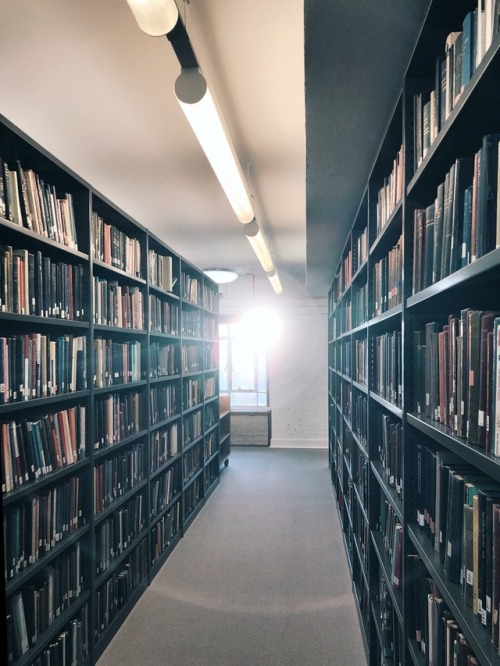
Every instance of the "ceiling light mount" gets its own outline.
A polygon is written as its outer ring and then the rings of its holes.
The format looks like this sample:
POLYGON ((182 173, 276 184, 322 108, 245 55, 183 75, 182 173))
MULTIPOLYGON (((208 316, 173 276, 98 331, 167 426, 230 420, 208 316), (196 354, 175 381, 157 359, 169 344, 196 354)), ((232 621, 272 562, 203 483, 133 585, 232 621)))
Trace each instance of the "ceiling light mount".
POLYGON ((267 273, 273 270, 274 268, 273 260, 270 253, 264 236, 255 218, 252 221, 244 225, 243 230, 263 269, 267 273))

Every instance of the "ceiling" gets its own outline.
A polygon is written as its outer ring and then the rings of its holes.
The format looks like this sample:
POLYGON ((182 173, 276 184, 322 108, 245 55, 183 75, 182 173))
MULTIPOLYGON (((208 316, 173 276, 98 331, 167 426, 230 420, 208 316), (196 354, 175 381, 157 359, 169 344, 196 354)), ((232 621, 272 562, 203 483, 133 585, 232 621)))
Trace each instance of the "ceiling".
MULTIPOLYGON (((325 297, 350 224, 360 202, 363 189, 427 7, 428 0, 200 0, 177 0, 198 60, 221 109, 246 177, 258 220, 266 234, 287 296, 325 297)), ((125 0, 43 0, 0 1, 0 112, 127 213, 198 267, 225 266, 261 280, 262 289, 273 293, 231 209, 174 96, 173 86, 181 69, 168 39, 147 37, 138 27, 125 0)))

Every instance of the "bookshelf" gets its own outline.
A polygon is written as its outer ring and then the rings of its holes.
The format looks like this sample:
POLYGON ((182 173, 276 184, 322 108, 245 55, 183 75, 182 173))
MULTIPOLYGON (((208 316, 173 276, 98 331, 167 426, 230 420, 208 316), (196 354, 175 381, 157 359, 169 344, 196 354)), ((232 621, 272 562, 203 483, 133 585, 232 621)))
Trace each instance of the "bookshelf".
POLYGON ((50 663, 94 664, 126 617, 219 482, 218 313, 218 286, 144 227, 123 212, 6 120, 0 117, 0 408, 4 579, 3 583, 0 649, 4 662, 21 666, 50 663))
POLYGON ((500 41, 497 2, 432 0, 343 250, 329 293, 329 443, 330 469, 361 626, 370 665, 445 663, 498 665, 500 593, 500 458, 495 447, 498 430, 498 332, 500 257, 497 205, 500 101, 494 87, 500 73, 500 41))

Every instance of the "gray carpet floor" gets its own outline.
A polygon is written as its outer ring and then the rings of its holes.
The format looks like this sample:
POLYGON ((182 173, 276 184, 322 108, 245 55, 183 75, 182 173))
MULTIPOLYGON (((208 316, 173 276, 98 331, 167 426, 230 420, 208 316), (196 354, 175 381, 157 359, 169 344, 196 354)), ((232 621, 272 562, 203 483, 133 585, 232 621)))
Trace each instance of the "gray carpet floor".
POLYGON ((323 450, 236 447, 231 452, 229 467, 222 472, 220 484, 130 614, 98 662, 98 666, 289 666, 365 666, 366 662, 343 544, 329 476, 327 452, 323 450))

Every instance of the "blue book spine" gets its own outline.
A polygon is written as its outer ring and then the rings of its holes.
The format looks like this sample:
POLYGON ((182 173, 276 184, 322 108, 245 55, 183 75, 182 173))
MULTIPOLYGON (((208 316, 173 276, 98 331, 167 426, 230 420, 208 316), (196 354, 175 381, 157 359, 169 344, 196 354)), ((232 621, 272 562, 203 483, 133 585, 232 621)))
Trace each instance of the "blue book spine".
POLYGON ((462 28, 463 38, 463 56, 462 63, 461 84, 462 90, 466 86, 473 74, 475 61, 474 54, 474 46, 473 41, 474 33, 473 12, 469 12, 464 19, 462 28))

